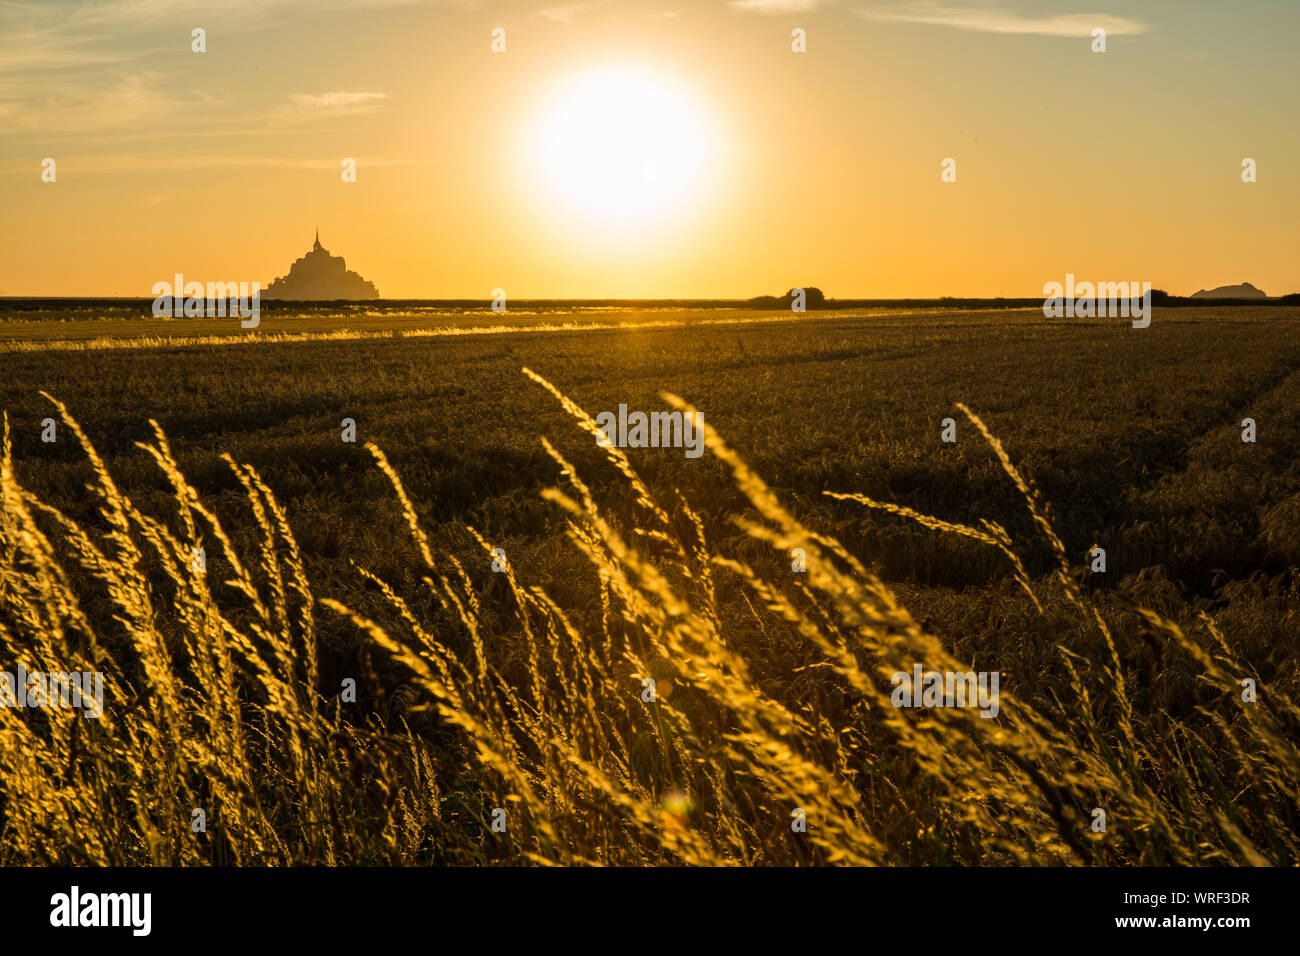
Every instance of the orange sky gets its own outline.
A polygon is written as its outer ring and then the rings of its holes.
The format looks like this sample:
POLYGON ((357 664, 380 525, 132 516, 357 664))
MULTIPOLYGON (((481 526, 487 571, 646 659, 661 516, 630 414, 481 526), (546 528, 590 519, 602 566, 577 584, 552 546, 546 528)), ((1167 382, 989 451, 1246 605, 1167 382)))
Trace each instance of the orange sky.
POLYGON ((226 0, 221 5, 157 0, 4 4, 0 19, 0 295, 149 295, 152 284, 179 272, 197 281, 269 281, 309 248, 317 224, 324 244, 390 297, 553 297, 746 297, 814 283, 834 297, 1038 296, 1048 280, 1148 281, 1173 293, 1249 280, 1272 295, 1300 290, 1295 223, 1300 206, 1300 135, 1294 121, 1299 82, 1292 61, 1300 3, 1159 0, 1080 6, 1064 1, 607 0, 587 3, 226 0), (1091 52, 1093 25, 1107 29, 1107 53, 1091 52), (1258 183, 1241 182, 1242 158, 1258 161, 1258 183), (207 30, 207 53, 191 53, 192 28, 207 30), (957 160, 957 183, 940 182, 943 158, 957 160), (342 158, 357 159, 357 182, 341 181, 342 158), (807 53, 791 52, 793 28, 807 30, 807 53), (491 52, 493 27, 506 30, 506 53, 491 52), (41 182, 43 158, 56 159, 56 182, 41 182), (617 206, 613 219, 592 212, 597 198, 617 206), (639 78, 628 96, 617 85, 629 72, 639 78), (644 150, 637 131, 657 131, 644 150))

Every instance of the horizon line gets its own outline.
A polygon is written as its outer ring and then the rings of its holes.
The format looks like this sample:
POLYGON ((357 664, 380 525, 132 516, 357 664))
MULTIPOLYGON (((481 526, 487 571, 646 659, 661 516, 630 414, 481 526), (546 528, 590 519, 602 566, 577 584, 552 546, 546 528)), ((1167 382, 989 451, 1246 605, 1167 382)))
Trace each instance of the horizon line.
MULTIPOLYGON (((547 303, 628 303, 633 304, 656 303, 748 303, 761 299, 783 299, 786 293, 740 297, 692 296, 643 297, 591 296, 542 296, 538 297, 510 296, 508 302, 547 303)), ((1044 295, 1040 293, 1032 295, 957 295, 951 294, 895 296, 865 295, 825 296, 824 303, 876 302, 881 303, 925 302, 1042 302, 1044 295)), ((298 299, 261 296, 259 289, 259 296, 263 302, 308 303, 372 303, 395 302, 474 303, 494 301, 493 295, 461 296, 381 296, 373 298, 346 298, 298 299)), ((49 301, 90 302, 101 301, 150 302, 158 297, 151 295, 68 295, 33 293, 23 294, 0 293, 0 302, 44 300, 49 301)), ((1277 295, 1240 297, 1242 301, 1265 302, 1298 294, 1290 292, 1277 295)), ((1153 287, 1152 292, 1161 292, 1171 298, 1192 298, 1196 293, 1175 293, 1153 287)))

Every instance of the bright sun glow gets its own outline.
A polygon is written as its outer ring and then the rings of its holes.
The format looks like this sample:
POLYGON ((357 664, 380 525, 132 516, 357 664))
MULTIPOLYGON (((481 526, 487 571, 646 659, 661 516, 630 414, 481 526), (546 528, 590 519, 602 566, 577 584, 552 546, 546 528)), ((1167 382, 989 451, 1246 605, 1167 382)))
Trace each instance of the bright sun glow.
POLYGON ((580 219, 584 225, 647 225, 679 214, 701 195, 714 146, 712 131, 687 93, 662 76, 646 70, 620 69, 582 74, 565 83, 547 103, 534 128, 532 144, 540 187, 565 216, 580 219))

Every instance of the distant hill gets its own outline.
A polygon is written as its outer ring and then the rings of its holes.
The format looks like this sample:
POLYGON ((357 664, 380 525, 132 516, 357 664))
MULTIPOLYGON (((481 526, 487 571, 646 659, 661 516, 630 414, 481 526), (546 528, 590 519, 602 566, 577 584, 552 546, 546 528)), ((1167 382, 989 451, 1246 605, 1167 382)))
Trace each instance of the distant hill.
POLYGON ((1226 298, 1235 299, 1258 298, 1267 298, 1267 294, 1247 281, 1237 285, 1223 286, 1208 290, 1200 290, 1193 294, 1190 298, 1226 298))
POLYGON ((312 250, 294 262, 286 276, 275 279, 260 296, 264 299, 307 300, 354 300, 379 298, 377 287, 354 271, 347 270, 344 258, 330 255, 321 244, 318 233, 312 250))

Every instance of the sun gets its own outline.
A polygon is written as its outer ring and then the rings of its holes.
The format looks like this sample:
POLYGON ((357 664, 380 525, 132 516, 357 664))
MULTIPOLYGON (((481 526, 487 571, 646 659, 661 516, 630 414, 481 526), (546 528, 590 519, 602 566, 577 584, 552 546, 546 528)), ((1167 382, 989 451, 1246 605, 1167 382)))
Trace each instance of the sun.
POLYGON ((715 135, 704 114, 688 91, 662 74, 642 68, 613 68, 582 73, 563 81, 544 104, 531 131, 529 144, 537 190, 560 214, 585 226, 647 225, 672 219, 688 209, 706 188, 707 170, 715 155, 715 135))

